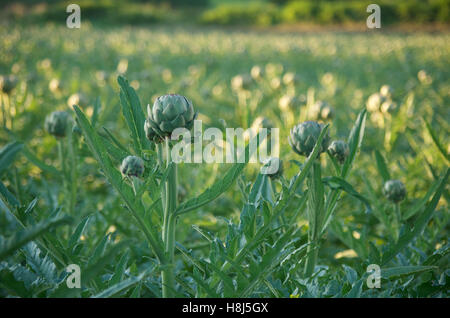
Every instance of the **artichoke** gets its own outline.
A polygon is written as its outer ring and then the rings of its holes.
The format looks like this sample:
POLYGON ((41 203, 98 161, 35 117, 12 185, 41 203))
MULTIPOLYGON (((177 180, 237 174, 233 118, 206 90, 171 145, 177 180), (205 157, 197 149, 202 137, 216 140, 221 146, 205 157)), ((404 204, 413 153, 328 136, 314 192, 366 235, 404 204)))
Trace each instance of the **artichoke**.
POLYGON ((367 108, 368 111, 373 113, 379 111, 382 103, 386 101, 386 97, 379 93, 375 93, 370 96, 369 97, 366 104, 367 108))
POLYGON ((390 114, 394 113, 397 109, 397 104, 390 100, 388 100, 383 103, 382 103, 380 108, 381 112, 387 114, 385 113, 390 113, 390 114))
POLYGON ((266 117, 260 116, 258 116, 253 122, 251 126, 252 129, 257 130, 261 128, 266 128, 269 130, 273 128, 274 128, 274 126, 271 120, 266 117))
POLYGON ((171 134, 177 128, 182 128, 191 129, 197 116, 197 112, 195 112, 192 104, 186 97, 176 94, 170 94, 158 97, 154 103, 153 107, 147 106, 148 117, 146 123, 147 128, 146 130, 147 138, 154 141, 154 133, 163 139, 171 134))
POLYGON ((135 156, 127 156, 122 162, 121 167, 120 165, 120 170, 123 176, 127 176, 129 177, 133 176, 136 177, 140 177, 143 175, 144 171, 144 164, 143 160, 139 157, 135 156))
MULTIPOLYGON (((293 150, 298 154, 304 156, 309 156, 313 149, 324 126, 314 121, 306 121, 295 126, 291 129, 289 139, 289 143, 293 150)), ((328 147, 330 141, 330 137, 327 131, 322 141, 320 152, 321 153, 326 151, 328 147)))
POLYGON ((232 78, 231 83, 232 89, 236 91, 243 90, 248 90, 250 87, 252 83, 252 77, 246 74, 242 75, 238 75, 232 78))
POLYGON ((298 80, 298 79, 297 75, 291 72, 287 72, 289 73, 285 73, 282 79, 283 83, 286 85, 291 85, 295 84, 298 80))
POLYGON ((293 108, 296 103, 296 99, 295 96, 289 95, 283 95, 279 100, 279 104, 278 104, 281 111, 286 111, 291 108, 293 108))
POLYGON ((17 84, 17 78, 13 75, 9 75, 7 76, 0 76, 0 91, 1 91, 6 94, 10 94, 17 84))
POLYGON ((344 163, 346 159, 349 155, 349 147, 348 145, 345 141, 339 140, 335 141, 334 140, 328 148, 328 150, 331 155, 332 156, 337 159, 340 164, 344 163))
POLYGON ((383 193, 386 197, 389 200, 395 203, 397 203, 403 200, 406 196, 406 189, 404 184, 399 180, 388 180, 384 185, 383 189, 383 193))
POLYGON ((264 74, 264 73, 263 69, 259 66, 255 65, 256 66, 253 66, 250 73, 251 73, 251 77, 255 80, 257 80, 261 79, 264 74))
POLYGON ((391 87, 388 85, 383 85, 380 89, 380 94, 385 97, 388 98, 390 98, 392 95, 393 91, 392 87, 391 87))
POLYGON ((68 106, 71 107, 74 105, 75 105, 79 106, 83 108, 87 106, 88 106, 89 102, 88 98, 83 94, 81 93, 75 93, 70 96, 67 102, 68 106))
POLYGON ((281 159, 277 157, 270 157, 264 165, 262 171, 262 173, 267 175, 272 179, 276 179, 280 177, 283 173, 283 163, 281 159))
POLYGON ((63 111, 55 111, 46 117, 44 126, 46 131, 52 135, 56 137, 65 137, 69 126, 70 117, 68 113, 63 111))
POLYGON ((145 120, 144 129, 147 139, 155 143, 161 143, 163 140, 163 138, 156 133, 153 129, 148 119, 145 120))
POLYGON ((312 117, 316 120, 327 120, 331 119, 334 115, 334 111, 332 107, 326 102, 322 101, 318 101, 312 105, 311 109, 311 113, 312 117))

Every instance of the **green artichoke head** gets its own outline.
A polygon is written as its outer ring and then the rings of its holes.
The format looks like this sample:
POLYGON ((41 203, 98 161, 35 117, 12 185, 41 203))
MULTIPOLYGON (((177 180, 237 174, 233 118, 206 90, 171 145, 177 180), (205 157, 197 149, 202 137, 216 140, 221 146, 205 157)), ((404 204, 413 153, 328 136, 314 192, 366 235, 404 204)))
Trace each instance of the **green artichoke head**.
POLYGON ((403 200, 406 196, 406 189, 404 184, 399 180, 389 180, 384 184, 383 189, 383 193, 386 197, 389 200, 395 203, 397 203, 403 200))
POLYGON ((375 93, 371 95, 370 95, 367 101, 366 106, 368 111, 373 113, 374 112, 378 112, 380 109, 382 103, 386 101, 386 96, 383 95, 379 93, 375 93))
POLYGON ((2 91, 4 93, 9 95, 16 86, 17 84, 17 78, 13 75, 9 75, 5 76, 0 76, 0 91, 2 91))
POLYGON ((265 163, 261 171, 262 173, 267 175, 272 179, 276 179, 280 178, 283 173, 283 162, 280 158, 276 157, 270 157, 265 163))
POLYGON ((46 131, 52 135, 56 137, 65 137, 67 133, 67 129, 69 128, 69 124, 71 123, 71 119, 70 115, 66 112, 62 111, 55 111, 50 114, 46 117, 44 126, 46 131))
POLYGON ((146 119, 144 125, 144 129, 147 139, 155 143, 161 143, 164 139, 153 129, 151 124, 150 123, 149 119, 146 119))
POLYGON ((148 105, 147 110, 148 114, 147 123, 148 128, 146 129, 147 137, 153 138, 153 134, 158 135, 161 139, 171 135, 176 128, 182 128, 191 129, 197 116, 197 112, 195 112, 192 104, 186 97, 176 94, 170 94, 168 95, 164 95, 157 98, 152 107, 148 105), (152 133, 149 128, 153 129, 152 133))
POLYGON ((337 140, 332 142, 328 148, 329 153, 341 164, 343 164, 349 155, 349 148, 348 144, 344 141, 340 140, 337 140))
MULTIPOLYGON (((323 124, 320 124, 314 121, 306 121, 295 126, 291 129, 289 139, 289 143, 294 151, 298 154, 306 157, 310 155, 315 145, 324 126, 323 124)), ((328 132, 327 132, 322 141, 320 152, 321 153, 326 151, 328 147, 330 140, 328 132)))
POLYGON ((318 101, 312 105, 311 109, 311 113, 312 117, 316 120, 328 120, 334 117, 334 110, 327 102, 323 101, 318 101))
POLYGON ((120 165, 120 170, 123 176, 132 177, 132 176, 137 177, 141 177, 143 174, 145 169, 144 165, 144 161, 139 157, 135 156, 127 156, 122 162, 121 167, 120 165))
POLYGON ((380 94, 385 97, 388 98, 390 98, 392 96, 393 92, 393 90, 391 86, 387 85, 383 85, 380 89, 380 94))

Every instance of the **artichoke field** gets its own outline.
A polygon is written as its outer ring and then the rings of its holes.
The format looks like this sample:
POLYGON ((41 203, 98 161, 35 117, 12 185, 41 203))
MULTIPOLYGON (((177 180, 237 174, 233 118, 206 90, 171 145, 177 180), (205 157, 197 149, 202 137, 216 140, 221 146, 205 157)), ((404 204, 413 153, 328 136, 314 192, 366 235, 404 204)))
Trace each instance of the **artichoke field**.
POLYGON ((449 153, 450 87, 448 63, 450 48, 449 34, 354 33, 290 34, 167 28, 123 28, 115 30, 87 24, 76 31, 50 24, 30 28, 8 25, 0 29, 0 126, 0 297, 449 297, 449 153), (171 151, 176 143, 169 138, 176 129, 192 130, 195 120, 202 120, 203 128, 216 127, 225 134, 227 128, 279 128, 280 154, 260 163, 251 163, 248 138, 245 162, 225 163, 175 162, 171 151), (73 267, 80 269, 81 280, 75 289, 70 282, 73 267), (272 165, 279 167, 267 175, 262 169, 272 165), (372 285, 373 275, 378 275, 378 284, 372 285))

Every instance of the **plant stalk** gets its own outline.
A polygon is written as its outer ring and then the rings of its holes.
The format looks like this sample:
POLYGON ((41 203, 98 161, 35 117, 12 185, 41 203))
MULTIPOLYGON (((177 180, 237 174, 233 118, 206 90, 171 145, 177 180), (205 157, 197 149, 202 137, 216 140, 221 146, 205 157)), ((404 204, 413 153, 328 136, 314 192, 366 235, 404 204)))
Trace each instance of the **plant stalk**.
POLYGON ((177 205, 177 166, 172 164, 169 141, 169 137, 166 137, 166 167, 170 169, 167 178, 165 186, 165 195, 164 214, 163 229, 162 233, 166 259, 162 267, 162 296, 165 298, 174 297, 175 285, 174 261, 176 217, 175 212, 177 205))
POLYGON ((308 208, 307 206, 309 227, 308 232, 308 242, 307 255, 304 272, 305 277, 309 277, 314 273, 314 269, 317 261, 318 256, 320 233, 321 235, 320 228, 324 212, 324 193, 321 175, 321 168, 320 163, 317 159, 313 164, 308 179, 308 208))

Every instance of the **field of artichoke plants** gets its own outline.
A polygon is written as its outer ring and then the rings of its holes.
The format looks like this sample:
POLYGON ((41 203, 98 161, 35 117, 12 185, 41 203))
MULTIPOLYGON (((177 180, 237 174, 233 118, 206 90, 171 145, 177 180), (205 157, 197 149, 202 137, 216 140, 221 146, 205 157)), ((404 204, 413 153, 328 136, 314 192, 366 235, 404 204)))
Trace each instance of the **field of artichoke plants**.
POLYGON ((1 118, 0 153, 0 297, 424 297, 449 297, 449 177, 450 85, 449 75, 450 38, 447 33, 332 32, 292 33, 165 27, 101 27, 85 23, 80 30, 52 24, 27 26, 10 24, 0 27, 1 118), (270 174, 260 172, 264 163, 199 163, 177 162, 172 158, 170 134, 178 127, 191 128, 194 120, 202 120, 203 128, 216 127, 225 133, 226 128, 279 128, 279 156, 265 163, 280 163, 280 169, 270 174))

